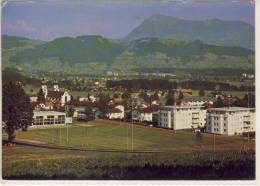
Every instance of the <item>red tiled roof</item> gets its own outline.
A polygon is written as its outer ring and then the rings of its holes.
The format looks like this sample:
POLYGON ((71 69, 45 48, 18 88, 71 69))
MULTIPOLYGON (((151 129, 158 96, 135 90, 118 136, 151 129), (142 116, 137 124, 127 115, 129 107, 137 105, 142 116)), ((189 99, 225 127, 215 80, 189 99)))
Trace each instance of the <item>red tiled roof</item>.
POLYGON ((159 107, 153 106, 154 107, 150 107, 142 109, 136 109, 141 113, 151 113, 155 112, 159 110, 159 107))
POLYGON ((121 113, 122 111, 116 108, 112 108, 105 110, 105 113, 121 113))
POLYGON ((61 96, 65 93, 61 91, 48 91, 47 97, 56 98, 57 99, 61 98, 61 96))

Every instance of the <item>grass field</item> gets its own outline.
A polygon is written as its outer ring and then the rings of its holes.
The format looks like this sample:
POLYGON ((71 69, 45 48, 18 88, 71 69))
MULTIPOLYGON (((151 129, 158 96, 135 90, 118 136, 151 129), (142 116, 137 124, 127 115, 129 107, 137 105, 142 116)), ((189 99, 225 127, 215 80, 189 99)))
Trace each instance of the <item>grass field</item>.
MULTIPOLYGON (((153 128, 143 127, 136 125, 132 126, 129 124, 100 120, 98 121, 93 121, 86 123, 83 122, 75 123, 67 129, 67 127, 39 129, 31 129, 27 132, 17 132, 17 138, 29 139, 41 141, 48 143, 65 146, 80 147, 84 147, 98 149, 132 150, 132 133, 133 135, 133 150, 168 150, 179 151, 196 150, 200 148, 211 150, 213 149, 213 135, 204 133, 199 138, 191 131, 178 131, 175 133, 171 130, 153 128)), ((239 137, 228 137, 215 135, 215 147, 220 149, 226 147, 231 148, 242 148, 245 141, 239 137)))
MULTIPOLYGON (((213 145, 213 135, 203 133, 201 138, 196 137, 191 131, 178 131, 175 133, 171 130, 160 129, 134 125, 133 129, 134 141, 133 139, 134 150, 165 150, 168 152, 160 153, 151 153, 145 154, 139 153, 111 152, 101 152, 62 150, 17 145, 10 147, 3 147, 3 177, 6 179, 254 179, 254 149, 249 151, 249 145, 246 141, 239 137, 228 137, 215 135, 216 144, 214 152, 213 145), (246 145, 247 149, 246 151, 241 148, 246 145)), ((78 147, 101 149, 112 149, 125 150, 127 149, 131 152, 131 133, 132 129, 130 125, 112 121, 100 120, 84 123, 75 123, 68 129, 68 143, 67 140, 67 128, 31 129, 27 132, 17 132, 15 136, 19 139, 24 139, 38 141, 50 144, 78 147)), ((251 141, 251 148, 255 144, 251 141)), ((2 138, 6 138, 5 134, 2 138)))

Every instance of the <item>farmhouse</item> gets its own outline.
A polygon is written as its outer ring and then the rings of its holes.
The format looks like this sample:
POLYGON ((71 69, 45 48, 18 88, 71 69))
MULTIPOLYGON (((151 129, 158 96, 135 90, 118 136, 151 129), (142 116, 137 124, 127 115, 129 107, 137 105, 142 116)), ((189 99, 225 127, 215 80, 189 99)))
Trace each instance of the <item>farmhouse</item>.
POLYGON ((67 123, 71 123, 69 118, 66 118, 66 114, 62 112, 52 111, 34 111, 33 114, 33 122, 31 126, 32 127, 36 128, 39 127, 48 127, 64 125, 67 123))
POLYGON ((207 116, 206 131, 210 133, 220 134, 227 135, 239 135, 243 133, 244 132, 250 132, 255 131, 255 110, 254 108, 232 107, 225 107, 221 108, 213 108, 208 111, 207 116))
POLYGON ((184 129, 194 128, 203 127, 205 124, 206 114, 206 110, 202 108, 204 107, 198 106, 163 106, 159 108, 158 117, 158 126, 165 128, 170 128, 175 130, 184 129))

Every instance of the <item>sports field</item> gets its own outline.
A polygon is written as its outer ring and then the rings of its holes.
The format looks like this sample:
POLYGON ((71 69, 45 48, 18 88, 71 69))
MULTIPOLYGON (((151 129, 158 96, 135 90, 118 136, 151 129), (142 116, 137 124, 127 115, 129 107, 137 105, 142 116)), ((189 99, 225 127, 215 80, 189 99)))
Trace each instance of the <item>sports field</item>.
POLYGON ((95 149, 104 149, 127 150, 143 150, 166 151, 180 151, 203 150, 214 150, 214 143, 215 145, 215 150, 236 149, 241 149, 248 142, 240 137, 228 137, 203 133, 198 137, 191 131, 184 130, 175 132, 172 130, 128 124, 121 122, 101 120, 96 121, 86 122, 80 122, 72 124, 69 128, 65 127, 40 129, 31 129, 27 132, 17 132, 15 136, 19 139, 26 139, 43 142, 43 143, 74 147, 79 147, 95 149))

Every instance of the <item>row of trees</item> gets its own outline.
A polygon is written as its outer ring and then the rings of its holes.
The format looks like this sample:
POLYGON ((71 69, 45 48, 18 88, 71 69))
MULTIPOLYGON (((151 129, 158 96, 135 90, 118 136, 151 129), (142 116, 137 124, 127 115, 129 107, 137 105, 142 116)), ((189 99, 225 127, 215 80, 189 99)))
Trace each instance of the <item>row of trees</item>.
POLYGON ((160 79, 135 79, 133 80, 118 80, 120 81, 109 80, 107 81, 106 86, 109 88, 122 87, 129 90, 138 90, 142 89, 147 90, 163 90, 176 89, 180 87, 184 88, 184 89, 205 90, 210 90, 229 91, 235 90, 248 91, 254 91, 254 86, 239 86, 231 85, 227 83, 217 82, 202 81, 196 80, 189 80, 185 81, 177 82, 176 81, 172 82, 168 80, 160 79))
POLYGON ((241 98, 236 98, 235 102, 234 100, 229 100, 227 99, 226 101, 220 97, 219 96, 215 102, 214 101, 213 107, 217 108, 222 107, 244 107, 255 108, 255 95, 251 93, 247 94, 245 94, 244 98, 240 99, 241 98))

